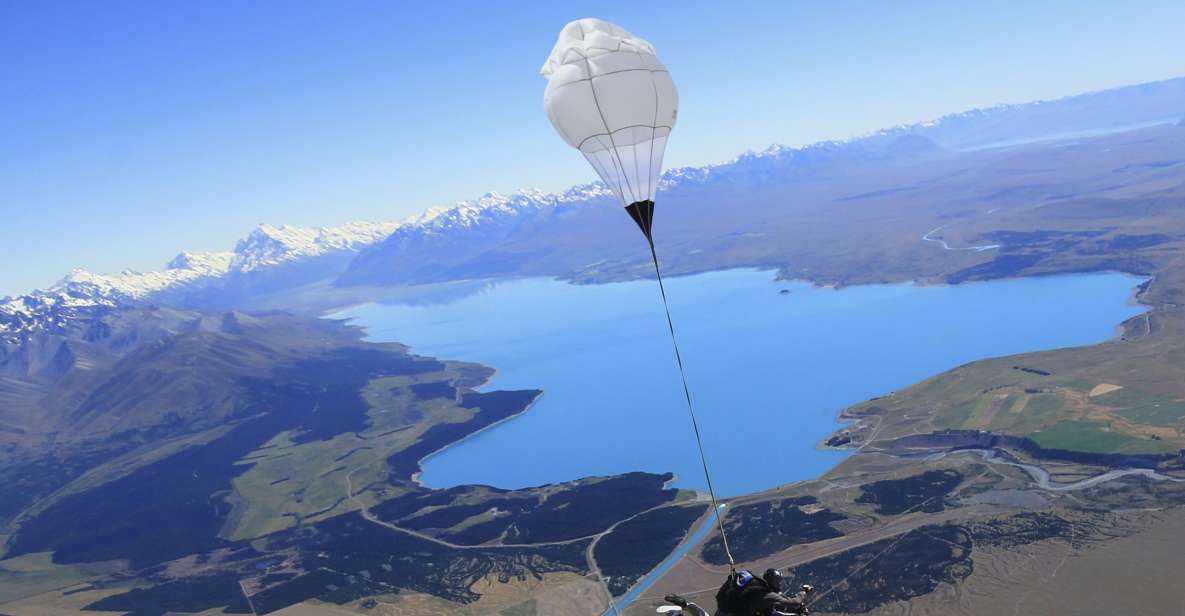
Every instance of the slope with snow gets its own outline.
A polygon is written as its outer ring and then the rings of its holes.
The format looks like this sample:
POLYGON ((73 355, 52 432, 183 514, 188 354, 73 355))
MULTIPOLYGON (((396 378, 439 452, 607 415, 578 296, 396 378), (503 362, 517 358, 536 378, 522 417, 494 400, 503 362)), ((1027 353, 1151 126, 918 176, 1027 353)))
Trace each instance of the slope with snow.
POLYGON ((180 291, 216 289, 236 277, 276 269, 285 264, 311 261, 321 257, 352 253, 389 235, 399 223, 356 222, 333 228, 308 228, 262 224, 237 244, 233 252, 180 253, 161 270, 145 272, 127 270, 114 274, 96 274, 78 268, 47 289, 16 297, 0 298, 0 335, 10 337, 40 331, 54 331, 66 321, 81 314, 152 302, 167 301, 180 291))
POLYGON ((248 272, 335 252, 355 250, 385 238, 397 227, 398 223, 382 223, 354 222, 339 227, 325 228, 314 228, 261 224, 246 237, 237 243, 228 269, 238 272, 248 272))

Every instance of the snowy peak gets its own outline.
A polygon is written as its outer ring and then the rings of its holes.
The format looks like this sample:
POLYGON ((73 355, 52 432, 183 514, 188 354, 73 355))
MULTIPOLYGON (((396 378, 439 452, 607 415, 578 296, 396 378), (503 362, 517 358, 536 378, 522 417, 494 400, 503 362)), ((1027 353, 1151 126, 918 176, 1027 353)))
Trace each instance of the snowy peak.
POLYGON ((204 273, 211 276, 220 275, 229 270, 234 254, 230 252, 201 253, 181 252, 165 265, 167 270, 186 270, 204 273))
POLYGON ((338 251, 355 250, 385 238, 397 227, 398 223, 353 222, 338 227, 324 228, 314 228, 261 224, 246 237, 236 244, 230 269, 240 272, 247 272, 292 261, 338 251))
POLYGON ((494 192, 483 195, 477 199, 464 201, 450 208, 434 208, 426 211, 423 215, 410 219, 400 226, 400 230, 420 229, 428 232, 471 227, 484 221, 515 215, 525 210, 535 210, 554 205, 557 196, 533 189, 529 189, 508 195, 504 195, 494 192))

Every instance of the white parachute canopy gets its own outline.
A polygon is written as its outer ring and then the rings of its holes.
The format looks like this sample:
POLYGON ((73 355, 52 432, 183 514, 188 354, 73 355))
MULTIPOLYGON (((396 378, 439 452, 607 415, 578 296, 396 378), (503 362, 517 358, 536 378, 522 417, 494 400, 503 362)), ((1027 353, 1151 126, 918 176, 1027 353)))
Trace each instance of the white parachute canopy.
POLYGON ((650 43, 607 21, 590 18, 571 22, 564 27, 541 72, 548 82, 544 97, 544 107, 553 125, 567 143, 581 151, 605 183, 626 206, 641 202, 653 202, 661 171, 664 149, 677 115, 678 95, 672 79, 650 43))

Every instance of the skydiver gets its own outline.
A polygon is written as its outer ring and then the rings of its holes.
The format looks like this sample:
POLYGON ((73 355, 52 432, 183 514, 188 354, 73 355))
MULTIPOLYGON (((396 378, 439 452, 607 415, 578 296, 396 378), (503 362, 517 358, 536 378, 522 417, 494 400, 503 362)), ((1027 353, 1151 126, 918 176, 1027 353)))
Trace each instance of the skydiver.
POLYGON ((763 616, 770 616, 788 614, 807 614, 806 597, 814 588, 810 585, 802 585, 799 591, 790 596, 782 591, 786 579, 780 570, 772 568, 765 571, 762 578, 768 591, 750 604, 746 604, 746 612, 763 616))
MULTIPOLYGON (((794 616, 808 614, 805 597, 814 590, 811 585, 803 585, 799 592, 789 596, 781 591, 784 581, 784 576, 779 570, 770 568, 766 570, 761 578, 754 578, 749 572, 744 570, 730 575, 717 597, 718 608, 714 616, 794 616), (723 601, 726 589, 736 593, 734 599, 728 602, 739 604, 739 611, 733 612, 722 610, 719 606, 723 601)), ((665 601, 682 609, 683 614, 690 616, 709 616, 702 607, 677 595, 664 596, 665 601)))

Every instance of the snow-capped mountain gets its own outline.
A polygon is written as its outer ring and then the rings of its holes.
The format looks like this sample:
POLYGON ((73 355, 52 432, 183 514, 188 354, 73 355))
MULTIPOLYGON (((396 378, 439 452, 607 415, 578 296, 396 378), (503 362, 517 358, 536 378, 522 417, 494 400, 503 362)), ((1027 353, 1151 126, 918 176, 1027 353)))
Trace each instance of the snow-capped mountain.
POLYGON ((400 223, 357 222, 331 228, 308 228, 262 224, 237 243, 233 252, 181 253, 167 263, 163 270, 144 272, 127 270, 114 274, 96 274, 78 268, 47 289, 16 297, 0 298, 0 336, 43 331, 55 331, 59 325, 80 314, 152 302, 175 303, 192 305, 219 294, 234 285, 243 286, 258 282, 256 278, 278 272, 286 266, 336 257, 338 261, 348 260, 356 251, 389 235, 400 223))

